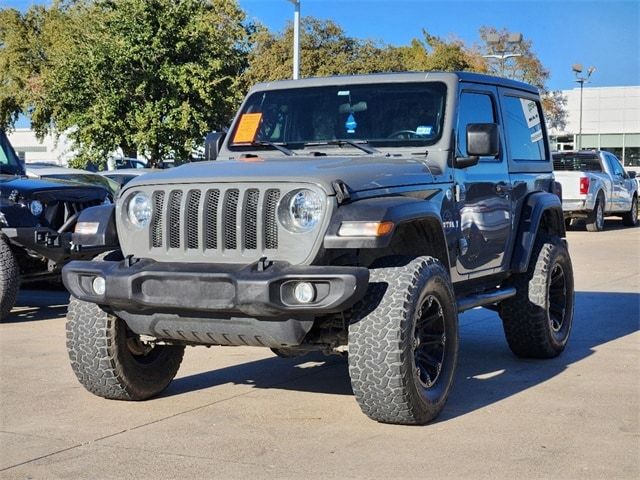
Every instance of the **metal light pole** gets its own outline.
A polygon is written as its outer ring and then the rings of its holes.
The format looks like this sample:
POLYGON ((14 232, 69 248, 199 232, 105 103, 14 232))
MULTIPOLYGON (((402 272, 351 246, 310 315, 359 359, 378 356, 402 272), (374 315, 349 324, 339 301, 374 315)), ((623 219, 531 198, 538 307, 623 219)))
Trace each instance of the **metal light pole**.
POLYGON ((487 35, 486 40, 487 43, 491 48, 492 53, 483 55, 484 58, 500 60, 500 66, 501 76, 504 77, 505 73, 505 60, 509 58, 519 57, 523 55, 514 51, 522 42, 522 33, 509 33, 505 42, 502 42, 500 34, 496 33, 487 35))
POLYGON ((293 55, 293 79, 299 79, 300 52, 300 10, 300 6, 301 0, 289 0, 294 6, 294 32, 293 55))
POLYGON ((580 103, 579 126, 579 133, 577 141, 578 145, 577 150, 581 150, 582 144, 581 142, 582 138, 582 127, 583 105, 583 87, 585 82, 589 83, 588 81, 591 76, 596 69, 596 68, 592 66, 588 68, 586 76, 581 74, 583 70, 582 64, 575 64, 571 67, 576 76, 576 83, 580 83, 580 103))

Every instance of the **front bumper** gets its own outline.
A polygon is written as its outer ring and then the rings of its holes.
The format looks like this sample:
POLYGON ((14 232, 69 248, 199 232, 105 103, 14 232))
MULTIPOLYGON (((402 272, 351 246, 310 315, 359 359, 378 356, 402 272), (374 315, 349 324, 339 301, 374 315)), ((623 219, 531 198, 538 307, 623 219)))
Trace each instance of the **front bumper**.
POLYGON ((2 233, 9 239, 11 243, 36 253, 46 258, 59 265, 71 259, 81 260, 82 259, 88 259, 106 250, 106 247, 87 248, 80 250, 74 249, 73 232, 67 232, 61 233, 48 227, 21 227, 13 228, 7 227, 1 229, 2 233))
POLYGON ((307 266, 294 266, 277 262, 266 266, 259 262, 248 266, 223 264, 165 263, 146 259, 126 259, 121 262, 72 261, 64 267, 62 276, 65 285, 72 295, 82 300, 133 313, 152 314, 159 312, 175 314, 179 316, 208 313, 242 314, 255 317, 272 317, 300 315, 313 315, 343 311, 363 297, 368 285, 369 275, 368 269, 361 267, 307 266), (313 302, 308 304, 297 303, 292 294, 295 284, 301 281, 313 283, 317 293, 313 302), (92 286, 95 277, 103 277, 105 281, 104 295, 97 295, 92 286))

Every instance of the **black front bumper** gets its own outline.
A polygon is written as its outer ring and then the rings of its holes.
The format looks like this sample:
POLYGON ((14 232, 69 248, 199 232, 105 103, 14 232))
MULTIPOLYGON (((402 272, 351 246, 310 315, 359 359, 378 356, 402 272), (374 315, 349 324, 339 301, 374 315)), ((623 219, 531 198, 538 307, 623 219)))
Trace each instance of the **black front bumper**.
POLYGON ((59 265, 64 263, 72 259, 80 260, 85 259, 89 259, 102 252, 108 249, 107 247, 95 247, 78 249, 74 248, 74 237, 72 232, 67 232, 61 233, 48 227, 16 227, 14 228, 6 227, 1 229, 2 233, 15 245, 36 253, 46 258, 59 265))
POLYGON ((368 285, 369 275, 368 269, 361 267, 307 266, 294 266, 276 263, 264 268, 258 263, 247 266, 220 264, 165 263, 146 259, 126 259, 121 262, 72 261, 63 268, 63 282, 72 295, 82 300, 134 313, 150 313, 162 312, 180 315, 209 312, 238 313, 255 317, 274 317, 286 315, 314 315, 343 311, 363 297, 368 285), (302 281, 313 283, 317 293, 314 302, 307 304, 301 304, 295 301, 292 292, 296 283, 302 281), (92 287, 95 277, 103 277, 105 281, 105 294, 97 295, 92 287))

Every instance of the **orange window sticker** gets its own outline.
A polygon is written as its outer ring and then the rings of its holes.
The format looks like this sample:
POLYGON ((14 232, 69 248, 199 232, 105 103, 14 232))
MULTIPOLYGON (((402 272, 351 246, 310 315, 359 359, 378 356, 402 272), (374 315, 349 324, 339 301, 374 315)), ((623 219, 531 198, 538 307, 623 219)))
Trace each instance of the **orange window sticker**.
POLYGON ((246 113, 241 116, 232 143, 236 144, 241 143, 252 143, 256 136, 262 117, 262 113, 246 113))

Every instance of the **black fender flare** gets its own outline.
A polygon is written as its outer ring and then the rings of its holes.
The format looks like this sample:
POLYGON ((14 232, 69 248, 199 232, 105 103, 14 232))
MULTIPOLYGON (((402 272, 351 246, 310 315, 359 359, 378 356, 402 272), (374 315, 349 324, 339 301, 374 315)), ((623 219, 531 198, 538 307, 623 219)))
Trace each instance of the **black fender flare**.
POLYGON ((436 225, 437 234, 445 250, 447 261, 451 263, 449 255, 450 247, 447 243, 447 239, 437 202, 416 198, 400 196, 390 196, 365 199, 340 206, 335 213, 327 230, 323 245, 325 249, 382 249, 389 246, 401 225, 413 222, 427 220, 436 225), (342 237, 337 234, 341 224, 346 221, 363 222, 393 222, 393 230, 384 236, 376 237, 342 237))
POLYGON ((72 243, 80 248, 104 248, 106 247, 115 249, 119 248, 119 244, 115 220, 115 204, 106 204, 87 208, 81 211, 76 223, 74 232, 72 235, 72 243))
POLYGON ((552 224, 544 226, 550 231, 548 233, 555 234, 562 238, 566 237, 564 218, 561 201, 557 195, 547 192, 536 192, 529 195, 521 208, 519 226, 515 240, 513 252, 511 259, 511 271, 522 273, 526 271, 528 267, 532 250, 544 216, 549 215, 552 220, 552 224))

